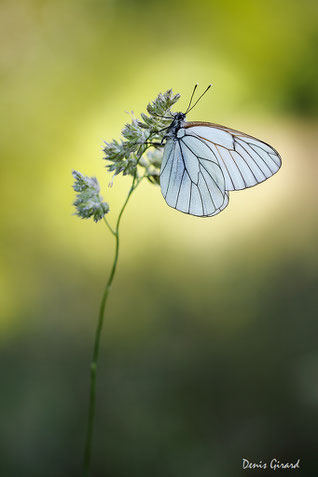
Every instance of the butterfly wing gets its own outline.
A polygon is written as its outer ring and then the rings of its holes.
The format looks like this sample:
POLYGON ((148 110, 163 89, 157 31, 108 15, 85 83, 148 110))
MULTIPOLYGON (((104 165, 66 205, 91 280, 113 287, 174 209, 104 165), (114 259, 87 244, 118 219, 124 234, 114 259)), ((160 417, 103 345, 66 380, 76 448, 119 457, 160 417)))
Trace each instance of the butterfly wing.
POLYGON ((228 195, 225 189, 225 178, 223 172, 209 146, 200 138, 192 134, 186 135, 183 128, 178 131, 178 136, 168 139, 165 146, 160 175, 160 183, 162 193, 168 205, 182 212, 193 215, 203 217, 215 215, 225 208, 228 203, 228 195))
POLYGON ((209 147, 217 162, 222 170, 225 180, 225 190, 228 191, 245 189, 256 185, 264 181, 276 173, 281 166, 281 158, 278 152, 272 147, 266 143, 253 137, 239 131, 215 124, 204 122, 188 122, 185 126, 186 135, 197 138, 209 147))
POLYGON ((226 208, 229 202, 229 195, 227 191, 225 191, 225 197, 223 205, 213 213, 208 216, 210 217, 216 215, 226 208))

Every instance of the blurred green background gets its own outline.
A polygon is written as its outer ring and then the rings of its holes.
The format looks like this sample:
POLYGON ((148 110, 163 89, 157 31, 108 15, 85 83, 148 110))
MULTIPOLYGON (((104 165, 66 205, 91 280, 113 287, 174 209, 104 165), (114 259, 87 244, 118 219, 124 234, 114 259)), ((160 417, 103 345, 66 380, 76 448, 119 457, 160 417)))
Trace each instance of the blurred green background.
POLYGON ((316 177, 318 90, 317 86, 318 4, 314 0, 217 1, 73 0, 1 1, 1 97, 1 276, 0 364, 1 368, 0 475, 6 477, 80 476, 87 413, 89 364, 99 302, 112 259, 114 243, 104 224, 81 221, 72 215, 71 168, 98 177, 114 218, 129 187, 130 179, 117 177, 111 190, 102 158, 102 141, 118 137, 131 109, 138 115, 159 92, 171 88, 182 95, 176 109, 184 110, 195 82, 203 89, 212 81, 213 88, 188 117, 192 120, 207 120, 243 130, 272 144, 282 155, 283 167, 277 175, 259 187, 231 194, 231 205, 216 218, 203 220, 181 214, 167 207, 157 187, 144 183, 133 196, 122 222, 122 246, 119 267, 109 302, 99 370, 93 473, 95 477, 161 476, 170 477, 235 477, 243 474, 241 462, 243 457, 255 462, 276 458, 287 463, 301 459, 302 476, 317 476, 318 360, 317 337, 317 208, 316 177))

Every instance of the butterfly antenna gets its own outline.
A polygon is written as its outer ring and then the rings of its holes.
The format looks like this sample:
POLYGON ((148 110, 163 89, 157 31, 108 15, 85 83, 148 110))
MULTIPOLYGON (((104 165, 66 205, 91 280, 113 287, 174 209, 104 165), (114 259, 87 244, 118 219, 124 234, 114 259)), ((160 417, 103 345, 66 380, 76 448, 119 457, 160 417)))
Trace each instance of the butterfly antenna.
POLYGON ((198 86, 198 83, 196 83, 193 90, 189 103, 186 110, 185 114, 187 114, 188 111, 191 106, 192 100, 195 92, 198 86))
POLYGON ((200 96, 194 104, 190 109, 187 109, 186 113, 184 114, 186 114, 192 110, 197 104, 200 100, 206 93, 211 87, 212 85, 211 83, 206 89, 200 96))

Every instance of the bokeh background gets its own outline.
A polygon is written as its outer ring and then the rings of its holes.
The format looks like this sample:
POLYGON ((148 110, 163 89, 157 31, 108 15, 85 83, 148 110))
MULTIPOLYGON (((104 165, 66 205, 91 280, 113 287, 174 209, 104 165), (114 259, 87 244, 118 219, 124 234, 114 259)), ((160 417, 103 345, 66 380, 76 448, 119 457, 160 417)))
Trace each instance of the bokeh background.
POLYGON ((130 178, 116 178, 112 190, 102 157, 102 141, 118 137, 131 109, 138 115, 158 93, 171 87, 182 95, 176 109, 184 110, 195 81, 202 89, 212 82, 213 88, 188 117, 193 120, 207 120, 243 130, 272 144, 283 155, 283 167, 276 176, 256 188, 231 194, 231 205, 216 218, 200 220, 169 209, 156 186, 144 183, 134 194, 122 222, 122 245, 118 273, 111 293, 103 337, 98 380, 97 413, 92 475, 96 477, 160 476, 171 477, 234 477, 243 475, 242 458, 263 463, 274 457, 287 463, 301 459, 302 476, 317 477, 318 360, 317 337, 317 130, 318 90, 317 86, 318 4, 314 0, 217 1, 73 0, 2 0, 0 5, 1 95, 1 288, 0 355, 1 376, 0 475, 6 477, 80 476, 87 413, 89 364, 99 302, 112 258, 114 243, 104 224, 82 221, 72 215, 71 168, 99 177, 104 198, 111 204, 110 222, 115 216, 128 190, 130 178))

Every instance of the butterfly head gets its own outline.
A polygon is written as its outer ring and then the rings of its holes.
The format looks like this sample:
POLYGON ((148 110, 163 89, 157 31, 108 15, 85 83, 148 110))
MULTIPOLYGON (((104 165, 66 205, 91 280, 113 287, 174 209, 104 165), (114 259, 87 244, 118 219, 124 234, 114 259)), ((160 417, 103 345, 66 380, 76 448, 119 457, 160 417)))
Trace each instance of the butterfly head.
POLYGON ((173 119, 169 127, 168 126, 167 136, 175 136, 180 128, 182 128, 185 122, 186 115, 184 113, 178 112, 173 114, 173 119))
POLYGON ((170 125, 167 129, 167 136, 176 136, 178 131, 185 125, 185 121, 187 113, 191 111, 209 89, 211 87, 211 83, 196 101, 192 106, 192 101, 198 84, 196 84, 194 88, 187 108, 185 112, 186 113, 179 112, 173 113, 173 119, 170 125))
POLYGON ((186 114, 181 112, 179 112, 174 114, 174 120, 178 122, 181 122, 185 120, 186 116, 186 114))

